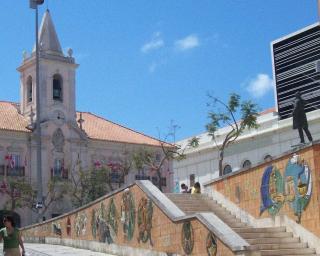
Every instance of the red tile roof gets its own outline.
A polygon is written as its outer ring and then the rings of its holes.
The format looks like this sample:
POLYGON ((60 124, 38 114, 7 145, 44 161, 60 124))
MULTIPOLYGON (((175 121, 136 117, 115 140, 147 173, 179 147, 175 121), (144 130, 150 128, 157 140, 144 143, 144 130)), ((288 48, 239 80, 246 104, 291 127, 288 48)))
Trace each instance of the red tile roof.
MULTIPOLYGON (((160 146, 161 142, 158 140, 133 130, 120 125, 88 112, 82 112, 82 118, 84 121, 82 125, 83 129, 87 134, 89 138, 93 139, 110 141, 115 142, 119 142, 137 144, 141 144, 153 146, 160 146)), ((80 111, 77 114, 77 121, 80 117, 80 111)))
POLYGON ((19 112, 19 105, 16 103, 1 101, 0 104, 0 129, 3 130, 7 130, 25 132, 31 132, 25 128, 28 124, 27 119, 24 118, 19 112))
MULTIPOLYGON (((160 146, 161 142, 156 139, 133 130, 120 125, 88 112, 82 112, 83 125, 83 129, 90 139, 103 140, 115 142, 149 145, 152 146, 160 146)), ((10 102, 0 101, 0 130, 7 130, 25 132, 30 132, 26 127, 28 123, 27 119, 22 116, 19 112, 19 104, 10 102)), ((77 112, 77 121, 79 118, 81 113, 77 112)), ((171 146, 170 144, 166 144, 167 146, 171 146)))

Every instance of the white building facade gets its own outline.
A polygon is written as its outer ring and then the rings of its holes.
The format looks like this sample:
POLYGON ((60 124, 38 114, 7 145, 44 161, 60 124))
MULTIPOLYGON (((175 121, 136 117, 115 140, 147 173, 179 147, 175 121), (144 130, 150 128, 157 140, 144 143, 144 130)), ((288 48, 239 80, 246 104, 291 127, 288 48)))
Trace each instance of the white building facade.
MULTIPOLYGON (((268 160, 273 157, 293 149, 301 142, 297 130, 292 130, 292 117, 284 120, 279 120, 277 113, 272 109, 260 114, 258 118, 259 129, 246 131, 232 144, 225 150, 225 155, 223 169, 225 175, 231 171, 236 171, 268 160)), ((215 178, 219 177, 218 164, 218 151, 215 143, 207 132, 196 136, 199 140, 199 146, 195 148, 187 147, 190 137, 176 143, 185 149, 186 159, 179 161, 174 161, 173 165, 174 173, 174 179, 177 189, 180 184, 184 183, 189 186, 198 181, 201 185, 215 178)), ((309 128, 314 140, 320 140, 320 109, 307 113, 309 128)), ((221 145, 224 137, 228 131, 228 127, 217 130, 216 137, 218 145, 221 145)))

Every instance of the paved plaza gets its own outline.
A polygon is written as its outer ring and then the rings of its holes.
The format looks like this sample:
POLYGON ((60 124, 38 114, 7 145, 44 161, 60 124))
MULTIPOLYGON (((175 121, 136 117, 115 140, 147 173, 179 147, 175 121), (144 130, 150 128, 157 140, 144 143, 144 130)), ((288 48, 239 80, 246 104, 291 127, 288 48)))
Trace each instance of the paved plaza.
MULTIPOLYGON (((78 249, 64 246, 45 244, 30 244, 26 243, 25 246, 26 252, 26 256, 79 256, 112 256, 114 255, 96 252, 95 252, 88 250, 78 249)), ((2 249, 2 244, 0 244, 0 256, 3 256, 2 249)))

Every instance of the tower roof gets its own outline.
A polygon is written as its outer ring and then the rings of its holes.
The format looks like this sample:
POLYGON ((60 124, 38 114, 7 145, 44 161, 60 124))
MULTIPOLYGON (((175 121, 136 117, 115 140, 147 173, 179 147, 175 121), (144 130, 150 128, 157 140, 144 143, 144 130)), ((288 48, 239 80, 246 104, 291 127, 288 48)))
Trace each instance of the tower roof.
MULTIPOLYGON (((42 20, 39 32, 39 48, 43 51, 50 53, 59 55, 63 55, 63 54, 59 40, 50 14, 49 10, 46 10, 46 11, 42 19, 42 20)), ((34 52, 35 50, 35 46, 33 50, 34 52)))

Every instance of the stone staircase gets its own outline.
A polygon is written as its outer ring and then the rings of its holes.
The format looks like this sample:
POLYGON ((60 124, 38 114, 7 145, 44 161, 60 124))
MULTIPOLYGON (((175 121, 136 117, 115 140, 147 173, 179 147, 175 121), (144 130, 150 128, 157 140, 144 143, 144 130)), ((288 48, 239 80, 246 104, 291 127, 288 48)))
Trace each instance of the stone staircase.
POLYGON ((249 243, 252 250, 259 250, 262 256, 267 255, 291 255, 300 256, 304 255, 306 256, 317 255, 315 249, 309 248, 307 244, 301 242, 299 238, 293 237, 292 232, 287 232, 285 227, 255 228, 243 223, 218 203, 205 195, 199 194, 194 195, 188 194, 166 194, 166 196, 178 206, 186 214, 192 214, 202 212, 212 212, 217 216, 249 243))

